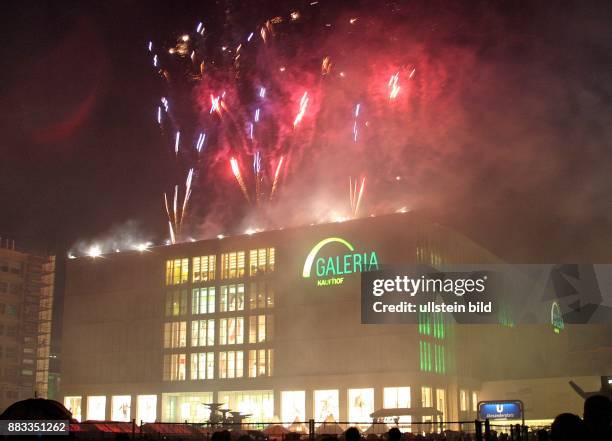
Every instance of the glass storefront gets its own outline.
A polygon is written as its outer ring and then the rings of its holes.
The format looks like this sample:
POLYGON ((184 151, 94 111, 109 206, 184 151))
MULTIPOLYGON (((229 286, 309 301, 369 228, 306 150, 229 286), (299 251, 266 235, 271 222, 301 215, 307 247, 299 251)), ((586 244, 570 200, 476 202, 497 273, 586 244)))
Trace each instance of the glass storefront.
POLYGON ((87 396, 87 420, 106 420, 106 396, 87 396))
POLYGON ((369 424, 372 420, 370 414, 374 412, 374 388, 369 388, 365 389, 348 389, 348 417, 350 422, 369 424))
POLYGON ((127 422, 131 421, 131 396, 127 395, 122 395, 118 396, 111 396, 111 421, 118 421, 127 422))
POLYGON ((289 425, 296 420, 302 422, 306 421, 305 402, 305 391, 283 391, 281 394, 281 421, 287 425, 289 425))
POLYGON ((203 404, 214 402, 212 392, 195 392, 191 393, 166 393, 162 394, 162 422, 182 422, 186 421, 192 423, 200 423, 208 421, 210 413, 209 408, 203 404))
POLYGON ((78 421, 81 421, 82 413, 82 396, 65 396, 64 399, 64 406, 71 412, 73 417, 78 421))
POLYGON ((224 403, 224 407, 233 411, 237 411, 251 416, 245 422, 268 422, 272 421, 274 414, 274 406, 273 391, 267 390, 265 391, 224 391, 218 393, 219 402, 224 403))
POLYGON ((314 390, 314 418, 316 422, 324 422, 330 415, 335 422, 339 421, 339 393, 337 389, 332 390, 314 390))
POLYGON ((146 423, 155 422, 157 418, 157 395, 138 395, 137 398, 136 421, 139 425, 141 421, 146 423))

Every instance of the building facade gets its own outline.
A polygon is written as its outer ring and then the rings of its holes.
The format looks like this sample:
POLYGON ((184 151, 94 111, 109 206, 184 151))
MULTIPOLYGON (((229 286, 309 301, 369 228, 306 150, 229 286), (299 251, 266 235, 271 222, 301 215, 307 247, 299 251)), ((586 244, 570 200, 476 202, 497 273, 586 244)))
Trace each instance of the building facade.
POLYGON ((55 256, 41 256, 21 251, 15 248, 14 241, 0 239, 0 407, 4 409, 14 402, 25 398, 46 397, 48 390, 48 376, 55 266, 55 256))
POLYGON ((265 422, 276 417, 286 423, 316 419, 367 423, 376 409, 420 407, 437 408, 446 422, 462 413, 473 419, 480 386, 474 378, 457 376, 454 329, 434 315, 423 317, 419 325, 361 325, 360 320, 360 273, 384 263, 493 263, 499 260, 469 240, 441 226, 425 222, 412 214, 400 214, 346 222, 267 232, 154 248, 144 252, 117 253, 96 258, 82 257, 68 262, 64 318, 61 395, 67 408, 80 420, 205 421, 209 415, 203 403, 222 402, 226 408, 251 415, 250 421, 265 422))

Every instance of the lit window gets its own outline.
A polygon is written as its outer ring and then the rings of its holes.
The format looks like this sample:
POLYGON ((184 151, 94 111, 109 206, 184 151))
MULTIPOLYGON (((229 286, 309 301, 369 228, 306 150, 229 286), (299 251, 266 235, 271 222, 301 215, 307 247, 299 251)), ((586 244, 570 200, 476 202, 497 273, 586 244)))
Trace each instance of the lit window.
POLYGON ((474 391, 472 393, 472 410, 473 412, 477 412, 478 410, 478 392, 474 391))
POLYGON ((434 369, 436 373, 446 373, 445 347, 440 345, 434 344, 434 369))
POLYGON ((460 390, 459 399, 460 397, 460 411, 467 411, 468 409, 468 395, 466 390, 460 390))
POLYGON ((111 421, 118 421, 127 422, 131 421, 131 396, 127 395, 123 395, 119 396, 112 396, 111 401, 111 421))
POLYGON ((348 389, 348 417, 350 422, 371 422, 372 420, 370 414, 374 412, 374 388, 367 388, 365 389, 348 389))
POLYGON ((258 249, 250 250, 249 257, 249 274, 252 276, 260 274, 264 274, 269 273, 274 271, 275 263, 275 248, 262 248, 258 249))
POLYGON ((165 312, 166 316, 174 316, 183 315, 187 313, 187 290, 174 290, 166 292, 166 305, 165 312))
POLYGON ((106 396, 87 396, 87 420, 104 421, 106 418, 106 396))
POLYGON ((281 420, 284 422, 291 422, 296 421, 303 422, 306 420, 305 403, 305 391, 281 391, 281 420))
POLYGON ((420 369, 421 371, 432 372, 432 346, 429 342, 421 340, 419 343, 420 355, 419 353, 420 369))
POLYGON ((227 279, 243 277, 245 269, 245 251, 240 251, 236 252, 225 253, 221 254, 221 279, 227 279))
POLYGON ((184 258, 180 259, 166 260, 166 285, 176 285, 188 282, 189 278, 188 276, 189 262, 189 258, 184 258))
POLYGON ((180 322, 169 322, 164 324, 164 348, 175 348, 186 347, 186 326, 187 322, 184 321, 180 322))
POLYGON ((249 415, 244 422, 271 422, 274 416, 274 396, 273 391, 267 391, 222 391, 218 392, 218 401, 224 403, 226 408, 238 410, 243 414, 249 415))
POLYGON ((192 380, 197 380, 214 379, 214 352, 208 352, 206 353, 193 353, 190 355, 191 359, 190 376, 192 380))
POLYGON ((444 313, 440 312, 433 312, 431 316, 433 323, 433 333, 434 337, 440 339, 444 339, 446 334, 445 325, 444 313))
POLYGON ((82 414, 82 396, 65 396, 64 399, 64 406, 72 413, 72 417, 76 419, 80 423, 82 414))
POLYGON ((235 311, 240 311, 244 310, 244 284, 233 285, 221 286, 220 291, 220 312, 235 311))
POLYGON ((334 421, 339 422, 339 394, 338 390, 314 390, 314 420, 320 422, 324 421, 329 417, 333 418, 334 421))
POLYGON ((260 280, 261 281, 251 282, 249 286, 249 308, 253 309, 273 308, 274 304, 274 286, 266 281, 260 280))
POLYGON ((258 349, 256 350, 249 350, 248 357, 248 371, 249 377, 253 378, 263 376, 272 376, 273 360, 273 349, 258 349))
POLYGON ((446 414, 446 391, 443 389, 437 389, 436 392, 436 399, 437 397, 436 405, 436 409, 442 413, 438 416, 438 421, 444 421, 444 417, 446 414))
POLYGON ((221 345, 244 344, 244 317, 231 317, 229 318, 223 318, 219 319, 219 344, 221 345))
POLYGON ((164 366, 163 377, 164 381, 182 381, 186 379, 186 354, 164 354, 164 366))
POLYGON ((431 335, 431 322, 432 320, 431 313, 425 312, 419 312, 418 315, 418 330, 420 334, 427 335, 431 335))
POLYGON ((197 320, 191 322, 191 347, 204 346, 214 346, 215 326, 215 320, 197 320))
POLYGON ((198 314, 215 313, 215 287, 204 287, 202 288, 194 288, 192 291, 192 314, 198 314))
POLYGON ((137 395, 137 407, 136 420, 140 425, 140 421, 141 422, 149 423, 157 421, 157 395, 137 395))
POLYGON ((226 378, 243 378, 243 366, 244 362, 243 357, 243 351, 220 351, 219 354, 219 378, 223 379, 226 378))
POLYGON ((421 395, 422 407, 433 407, 433 403, 432 388, 430 387, 422 387, 421 390, 421 395))
POLYGON ((410 408, 411 406, 410 387, 387 387, 383 389, 384 401, 384 408, 410 408))
POLYGON ((193 264, 192 277, 193 282, 206 282, 215 280, 216 260, 216 255, 209 255, 207 256, 194 257, 192 261, 193 264))
POLYGON ((213 401, 213 396, 212 392, 192 392, 188 393, 163 393, 161 406, 162 414, 160 420, 166 422, 178 422, 183 423, 186 421, 190 423, 200 423, 204 421, 208 421, 210 416, 210 410, 207 406, 203 406, 202 403, 209 403, 213 401))
POLYGON ((265 315, 261 314, 263 315, 251 316, 249 318, 249 343, 258 343, 272 340, 273 330, 273 315, 265 315))

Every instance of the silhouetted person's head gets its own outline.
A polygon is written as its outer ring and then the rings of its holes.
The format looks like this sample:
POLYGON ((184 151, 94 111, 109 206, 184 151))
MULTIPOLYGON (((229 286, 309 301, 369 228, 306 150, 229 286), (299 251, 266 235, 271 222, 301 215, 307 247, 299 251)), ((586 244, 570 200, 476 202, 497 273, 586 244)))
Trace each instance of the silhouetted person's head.
POLYGON ((584 405, 584 422, 589 432, 589 435, 594 439, 612 439, 612 401, 608 398, 602 395, 595 395, 586 399, 584 405))
POLYGON ((586 399, 584 405, 584 415, 583 413, 584 420, 587 425, 602 425, 609 426, 612 421, 612 401, 603 395, 595 395, 586 399))
POLYGON ((401 437, 401 432, 398 428, 394 427, 395 428, 391 428, 388 432, 388 440, 391 441, 399 441, 401 437))
POLYGON ((586 441, 584 424, 578 416, 570 413, 564 413, 557 416, 553 422, 551 428, 551 441, 586 441))
POLYGON ((345 441, 358 441, 362 438, 361 437, 359 430, 355 427, 350 427, 345 431, 344 435, 345 441))

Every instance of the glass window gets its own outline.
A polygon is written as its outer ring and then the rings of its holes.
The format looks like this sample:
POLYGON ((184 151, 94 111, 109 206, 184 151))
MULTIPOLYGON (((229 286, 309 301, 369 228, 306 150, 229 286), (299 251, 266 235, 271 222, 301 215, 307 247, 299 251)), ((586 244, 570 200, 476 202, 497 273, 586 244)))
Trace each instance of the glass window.
POLYGON ((387 387, 383 389, 384 400, 384 408, 410 408, 411 406, 410 387, 387 387))
POLYGON ((305 403, 305 391, 281 391, 281 420, 285 423, 291 423, 295 421, 303 422, 306 420, 305 403))
POLYGON ((372 421, 370 414, 374 412, 374 388, 369 388, 365 389, 348 389, 348 417, 350 422, 363 423, 367 423, 372 421))
POLYGON ((218 394, 219 401, 225 403, 226 407, 251 416, 244 421, 246 422, 268 422, 272 421, 274 412, 274 400, 272 391, 233 391, 229 392, 221 391, 218 394))
POLYGON ((190 354, 191 360, 190 372, 191 372, 190 378, 193 380, 197 380, 214 379, 214 352, 207 352, 205 353, 194 353, 190 354))
POLYGON ((192 278, 193 282, 206 282, 215 280, 216 260, 216 255, 210 255, 206 256, 193 257, 193 276, 192 278))
POLYGON ((243 378, 243 370, 244 358, 243 351, 220 351, 219 354, 219 378, 243 378))
POLYGON ((339 422, 339 394, 338 390, 314 390, 314 419, 318 422, 323 422, 330 416, 335 422, 339 422))
POLYGON ((460 398, 460 411, 467 411, 468 409, 468 398, 467 391, 465 390, 460 390, 459 396, 460 398))
POLYGON ((269 273, 274 271, 275 261, 275 248, 262 248, 258 249, 250 250, 249 257, 249 274, 252 276, 260 274, 264 274, 269 273))
POLYGON ((220 286, 220 312, 236 311, 240 311, 244 310, 244 284, 238 284, 234 285, 220 286))
POLYGON ((258 280, 249 284, 249 309, 257 309, 270 308, 274 306, 274 285, 264 280, 258 280))
POLYGON ((215 321, 211 319, 209 320, 196 320, 191 322, 191 347, 204 346, 214 346, 215 325, 215 321))
POLYGON ((183 315, 187 313, 187 290, 175 290, 171 291, 166 291, 166 303, 165 312, 166 316, 176 316, 183 315))
POLYGON ((87 420, 104 421, 106 418, 106 396, 87 396, 87 420))
POLYGON ((249 343, 259 343, 268 341, 272 341, 274 326, 273 315, 265 315, 261 314, 263 315, 251 316, 249 318, 249 343))
POLYGON ((131 396, 127 395, 122 395, 118 396, 112 396, 111 401, 111 421, 123 421, 127 422, 131 421, 131 396))
POLYGON ((136 421, 138 425, 142 422, 147 423, 151 423, 157 421, 157 395, 137 395, 137 404, 136 421))
POLYGON ((203 287, 201 288, 194 288, 192 291, 192 314, 200 314, 215 313, 215 287, 203 287))
POLYGON ((422 407, 433 407, 433 403, 432 388, 430 387, 422 387, 421 390, 422 407))
POLYGON ((438 421, 444 421, 444 417, 446 414, 446 394, 444 389, 437 389, 436 392, 436 409, 441 412, 442 412, 442 414, 438 416, 438 421))
POLYGON ((226 253, 221 254, 221 279, 227 279, 243 277, 245 269, 245 251, 239 251, 226 253))
POLYGON ((272 376, 273 353, 273 349, 254 349, 248 351, 248 373, 251 378, 262 376, 272 376))
POLYGON ((168 322, 164 324, 164 348, 175 348, 186 347, 186 321, 182 321, 180 322, 168 322))
POLYGON ((80 422, 82 415, 82 396, 65 396, 64 399, 64 405, 72 414, 73 418, 80 422))
POLYGON ((225 318, 219 319, 219 344, 221 345, 244 344, 244 317, 231 317, 229 318, 225 318))
POLYGON ((422 371, 431 372, 432 370, 432 344, 426 341, 420 340, 419 343, 419 347, 420 351, 419 356, 420 368, 422 371))
POLYGON ((164 354, 164 366, 163 377, 164 381, 182 381, 186 379, 186 354, 164 354))
POLYGON ((213 402, 213 396, 212 392, 192 392, 190 393, 167 393, 162 394, 162 415, 161 420, 165 422, 177 422, 200 423, 208 420, 210 415, 210 409, 203 404, 213 402))
POLYGON ((189 268, 189 258, 182 258, 180 259, 166 260, 166 285, 176 285, 188 282, 189 278, 188 272, 189 268))

